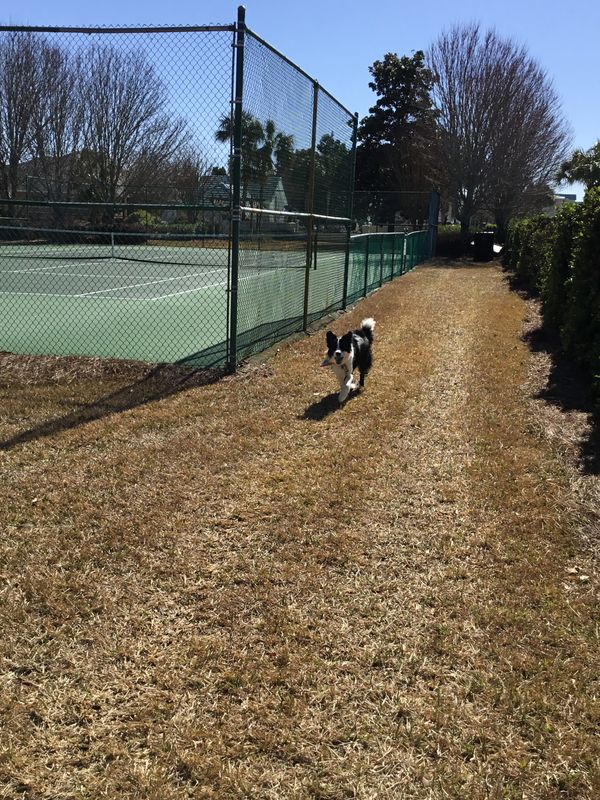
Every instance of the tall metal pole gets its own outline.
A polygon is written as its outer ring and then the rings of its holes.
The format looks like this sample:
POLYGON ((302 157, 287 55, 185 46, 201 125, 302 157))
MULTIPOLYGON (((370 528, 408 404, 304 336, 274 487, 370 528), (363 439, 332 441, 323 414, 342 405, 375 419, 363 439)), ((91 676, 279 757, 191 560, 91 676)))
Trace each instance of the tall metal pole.
POLYGON ((231 225, 231 248, 230 313, 228 366, 231 371, 235 371, 237 366, 237 334, 240 234, 241 212, 242 125, 245 28, 245 6, 239 6, 238 11, 235 42, 235 82, 233 106, 233 154, 231 168, 232 176, 231 225))
POLYGON ((437 239, 438 221, 440 202, 440 192, 434 189, 430 194, 428 221, 429 229, 429 258, 433 257, 435 254, 437 239))
POLYGON ((349 200, 347 210, 347 214, 350 220, 347 226, 343 289, 342 307, 345 311, 347 305, 348 286, 349 274, 350 249, 352 225, 354 189, 356 170, 357 126, 358 128, 358 113, 354 114, 353 121, 352 148, 352 154, 351 179, 349 200))
POLYGON ((307 222, 306 259, 303 316, 303 330, 307 331, 308 323, 309 291, 310 273, 312 261, 313 237, 313 224, 315 177, 316 147, 317 121, 318 107, 319 85, 315 80, 313 83, 313 110, 311 144, 311 154, 309 172, 307 206, 306 210, 309 214, 307 222))
POLYGON ((369 265, 370 243, 370 236, 368 233, 365 238, 366 243, 365 262, 364 284, 363 295, 365 297, 367 296, 368 288, 368 275, 369 265))

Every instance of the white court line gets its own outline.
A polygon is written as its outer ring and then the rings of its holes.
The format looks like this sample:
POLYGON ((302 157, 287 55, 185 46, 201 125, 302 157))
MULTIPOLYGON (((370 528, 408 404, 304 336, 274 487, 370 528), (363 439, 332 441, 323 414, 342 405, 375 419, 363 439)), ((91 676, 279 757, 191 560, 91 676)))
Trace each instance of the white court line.
POLYGON ((189 278, 198 277, 204 273, 193 273, 191 274, 178 276, 170 278, 166 278, 150 281, 117 287, 107 288, 90 292, 81 293, 69 295, 73 297, 86 297, 129 289, 134 289, 152 285, 157 285, 162 283, 171 282, 175 280, 181 281, 189 278))
MULTIPOLYGON (((179 292, 171 293, 150 298, 140 298, 148 302, 152 302, 169 298, 202 291, 203 289, 210 288, 217 286, 227 286, 229 281, 222 281, 216 283, 204 284, 200 287, 193 289, 184 290, 179 292)), ((115 299, 131 299, 129 298, 112 298, 115 299)))
MULTIPOLYGON (((155 285, 176 280, 183 280, 193 277, 198 277, 205 273, 194 273, 196 274, 185 275, 174 278, 168 278, 142 283, 118 287, 71 295, 67 296, 74 297, 84 297, 95 296, 101 294, 105 296, 110 293, 131 288, 140 288, 146 286, 155 285)), ((200 291, 205 288, 209 288, 215 286, 227 285, 228 281, 222 281, 215 283, 204 283, 200 286, 190 290, 184 290, 177 292, 150 298, 137 298, 135 299, 154 300, 158 300, 169 297, 200 291)), ((263 270, 252 277, 257 277, 272 273, 278 272, 277 268, 266 271, 263 270)), ((127 297, 121 298, 112 298, 115 299, 133 299, 127 297)))
MULTIPOLYGON (((191 289, 150 298, 142 298, 147 301, 154 301, 161 300, 166 298, 178 296, 200 291, 205 288, 210 288, 216 286, 227 286, 230 281, 221 281, 216 283, 204 284, 200 287, 193 289, 191 289)), ((271 269, 269 270, 261 270, 253 275, 247 276, 243 276, 240 281, 240 283, 248 278, 256 278, 279 272, 279 269, 271 269)), ((131 299, 129 298, 113 298, 116 299, 131 299)))
MULTIPOLYGON (((87 273, 61 273, 50 272, 41 274, 47 274, 56 277, 71 277, 101 279, 131 279, 135 277, 130 274, 121 275, 115 274, 87 273)), ((211 272, 218 272, 223 270, 214 269, 207 272, 203 272, 180 276, 173 276, 169 278, 157 279, 155 282, 186 279, 190 277, 200 277, 208 274, 211 272)), ((120 288, 131 288, 129 287, 114 287, 114 289, 106 289, 100 291, 108 291, 117 290, 120 288)), ((19 271, 8 272, 0 273, 0 277, 7 274, 14 274, 19 271)), ((143 283, 135 285, 143 286, 148 284, 143 283)), ((151 277, 149 276, 139 276, 142 277, 151 277)), ((72 296, 79 296, 77 295, 69 295, 72 296)))
POLYGON ((51 267, 47 266, 35 268, 18 270, 12 270, 0 271, 0 275, 13 274, 46 272, 53 275, 52 270, 64 268, 64 264, 59 264, 55 267, 51 267))
MULTIPOLYGON (((178 278, 171 278, 147 283, 101 290, 94 292, 75 294, 52 293, 46 292, 5 292, 0 290, 0 294, 15 296, 31 296, 54 297, 66 299, 71 298, 77 298, 94 296, 108 292, 114 292, 122 289, 133 288, 159 283, 167 281, 178 280, 178 278)), ((204 289, 219 286, 227 286, 229 281, 218 281, 220 282, 206 283, 194 288, 177 292, 151 297, 107 297, 98 299, 126 300, 136 302, 153 302, 162 300, 167 298, 200 292, 204 289)), ((262 270, 253 275, 243 277, 242 280, 249 278, 256 278, 279 272, 279 269, 271 269, 269 270, 262 270)), ((207 273, 198 273, 188 276, 182 276, 182 278, 191 277, 197 277, 207 273)), ((120 277, 118 276, 103 276, 106 277, 120 277)))
MULTIPOLYGON (((152 297, 133 297, 129 296, 105 297, 96 298, 94 299, 124 300, 131 302, 151 302, 181 295, 202 292, 202 290, 216 286, 226 286, 228 281, 216 282, 218 283, 203 284, 194 288, 178 292, 152 297)), ((0 295, 13 296, 21 296, 52 297, 66 299, 88 297, 90 294, 67 294, 43 292, 7 292, 0 290, 0 295)), ((112 290, 102 290, 105 291, 117 291, 117 289, 112 290)), ((131 288, 129 287, 119 287, 122 288, 131 288)))

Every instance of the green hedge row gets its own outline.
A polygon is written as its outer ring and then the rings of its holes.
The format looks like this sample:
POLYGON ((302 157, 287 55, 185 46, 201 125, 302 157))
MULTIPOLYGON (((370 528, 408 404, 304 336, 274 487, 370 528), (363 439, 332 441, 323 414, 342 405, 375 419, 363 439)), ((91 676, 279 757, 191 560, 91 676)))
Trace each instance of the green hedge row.
POLYGON ((592 378, 596 398, 600 403, 600 188, 587 191, 583 204, 567 204, 552 218, 540 216, 517 221, 511 225, 503 252, 503 264, 512 270, 522 285, 540 293, 542 304, 544 325, 548 330, 558 334, 564 351, 572 356, 592 378))

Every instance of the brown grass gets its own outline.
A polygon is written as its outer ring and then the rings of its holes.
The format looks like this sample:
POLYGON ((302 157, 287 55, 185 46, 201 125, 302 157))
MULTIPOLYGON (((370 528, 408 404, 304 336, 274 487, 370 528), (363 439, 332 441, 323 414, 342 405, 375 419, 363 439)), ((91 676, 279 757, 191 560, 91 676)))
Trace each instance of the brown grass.
POLYGON ((0 462, 3 535, 0 543, 2 696, 0 797, 39 800, 82 798, 475 798, 596 798, 600 790, 597 699, 599 675, 594 518, 588 507, 598 479, 579 475, 564 448, 546 435, 546 409, 531 397, 543 371, 520 339, 526 304, 507 290, 497 266, 422 267, 374 295, 335 324, 341 330, 372 314, 378 321, 376 363, 365 392, 337 410, 332 375, 318 368, 323 334, 282 346, 266 360, 216 382, 198 386, 179 375, 158 382, 139 366, 103 371, 95 361, 68 367, 62 381, 46 362, 35 379, 6 356, 0 384, 2 415, 0 462))

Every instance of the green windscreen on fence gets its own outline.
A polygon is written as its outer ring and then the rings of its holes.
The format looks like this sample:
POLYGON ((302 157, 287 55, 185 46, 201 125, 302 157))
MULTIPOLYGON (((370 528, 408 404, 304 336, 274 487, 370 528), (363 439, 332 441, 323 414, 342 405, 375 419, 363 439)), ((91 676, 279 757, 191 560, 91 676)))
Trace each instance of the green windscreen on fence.
POLYGON ((353 235, 350 240, 350 267, 348 279, 348 302, 354 302, 392 279, 410 270, 430 256, 428 230, 406 233, 374 233, 353 235))

